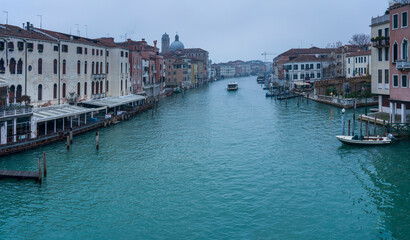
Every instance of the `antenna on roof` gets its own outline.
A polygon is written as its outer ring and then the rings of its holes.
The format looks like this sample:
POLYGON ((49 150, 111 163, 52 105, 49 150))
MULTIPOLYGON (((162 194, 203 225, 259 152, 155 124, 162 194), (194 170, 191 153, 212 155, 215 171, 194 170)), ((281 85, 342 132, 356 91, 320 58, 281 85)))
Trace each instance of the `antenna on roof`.
POLYGON ((8 11, 4 11, 2 12, 6 13, 6 25, 8 25, 8 11))
POLYGON ((83 26, 85 26, 85 35, 87 39, 88 37, 88 28, 87 24, 83 26))
POLYGON ((42 15, 38 15, 36 16, 40 17, 40 29, 42 29, 42 15))
POLYGON ((79 24, 75 24, 77 27, 77 35, 80 36, 79 24))

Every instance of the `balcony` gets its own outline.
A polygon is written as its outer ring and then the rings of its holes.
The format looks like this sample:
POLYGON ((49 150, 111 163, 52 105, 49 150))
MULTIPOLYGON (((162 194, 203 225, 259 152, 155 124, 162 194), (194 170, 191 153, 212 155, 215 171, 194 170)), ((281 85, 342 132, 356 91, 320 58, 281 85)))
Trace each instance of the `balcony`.
POLYGON ((388 37, 377 37, 372 39, 372 46, 376 48, 389 47, 390 43, 390 38, 388 37))
POLYGON ((92 96, 92 100, 104 98, 106 97, 106 94, 105 93, 102 93, 98 94, 93 94, 92 96))
POLYGON ((92 74, 92 80, 104 80, 106 76, 106 74, 92 74))
POLYGON ((396 69, 402 71, 406 71, 410 70, 410 62, 407 60, 403 60, 399 61, 396 61, 396 69))

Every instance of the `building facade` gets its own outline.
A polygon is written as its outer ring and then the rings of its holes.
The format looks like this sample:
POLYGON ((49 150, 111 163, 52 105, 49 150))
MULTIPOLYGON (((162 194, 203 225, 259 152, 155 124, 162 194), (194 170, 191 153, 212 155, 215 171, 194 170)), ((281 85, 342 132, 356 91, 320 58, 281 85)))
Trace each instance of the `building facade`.
POLYGON ((360 52, 356 52, 348 54, 346 58, 346 64, 345 62, 346 70, 346 76, 347 78, 370 75, 371 71, 371 51, 358 51, 360 52))

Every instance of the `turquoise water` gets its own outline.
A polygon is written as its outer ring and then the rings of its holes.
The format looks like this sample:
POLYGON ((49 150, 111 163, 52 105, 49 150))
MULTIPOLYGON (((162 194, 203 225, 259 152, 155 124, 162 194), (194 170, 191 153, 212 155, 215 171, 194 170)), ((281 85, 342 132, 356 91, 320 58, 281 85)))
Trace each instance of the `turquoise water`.
MULTIPOLYGON (((289 100, 287 104, 266 97, 254 77, 237 79, 240 89, 236 92, 226 92, 227 80, 216 82, 204 88, 191 90, 184 95, 177 95, 161 100, 157 113, 145 112, 128 121, 100 131, 100 151, 95 150, 95 132, 74 137, 74 143, 68 152, 64 142, 0 159, 0 169, 36 170, 37 159, 43 151, 47 151, 48 176, 41 187, 36 182, 7 180, 0 181, 0 239, 364 239, 391 238, 404 239, 410 237, 410 141, 402 141, 389 147, 363 148, 344 146, 333 137, 340 133, 341 111, 337 108, 313 102, 303 103, 298 108, 296 99, 289 100)), ((351 119, 351 110, 346 112, 346 119, 351 119)))

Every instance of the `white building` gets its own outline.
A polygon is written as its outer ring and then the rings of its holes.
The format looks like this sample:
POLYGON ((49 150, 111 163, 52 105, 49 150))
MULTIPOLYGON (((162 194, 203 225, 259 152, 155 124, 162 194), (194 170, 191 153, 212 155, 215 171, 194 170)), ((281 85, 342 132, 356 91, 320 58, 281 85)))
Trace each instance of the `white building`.
POLYGON ((323 79, 323 68, 329 67, 329 60, 326 58, 322 58, 312 55, 303 55, 292 58, 284 64, 285 76, 285 80, 290 81, 293 89, 296 83, 311 82, 311 83, 315 81, 323 79))
POLYGON ((389 99, 390 97, 389 82, 389 60, 390 54, 389 50, 390 40, 389 36, 390 20, 390 15, 383 15, 383 16, 372 18, 371 23, 371 36, 372 40, 371 57, 371 63, 372 67, 371 74, 371 89, 373 94, 377 94, 379 97, 379 111, 388 113, 390 112, 389 99))
POLYGON ((231 65, 221 65, 220 68, 220 76, 226 78, 234 77, 236 73, 236 67, 231 65))
POLYGON ((109 96, 118 96, 128 94, 129 76, 128 50, 106 41, 95 39, 89 39, 67 34, 35 28, 27 22, 26 28, 8 25, 0 25, 0 78, 6 80, 10 88, 9 94, 11 103, 18 101, 22 95, 30 96, 32 104, 36 106, 45 106, 70 102, 75 102, 109 96))
POLYGON ((371 71, 371 60, 370 62, 371 55, 371 51, 358 51, 360 52, 356 52, 348 54, 346 58, 346 77, 349 78, 354 77, 365 76, 370 75, 371 71))

